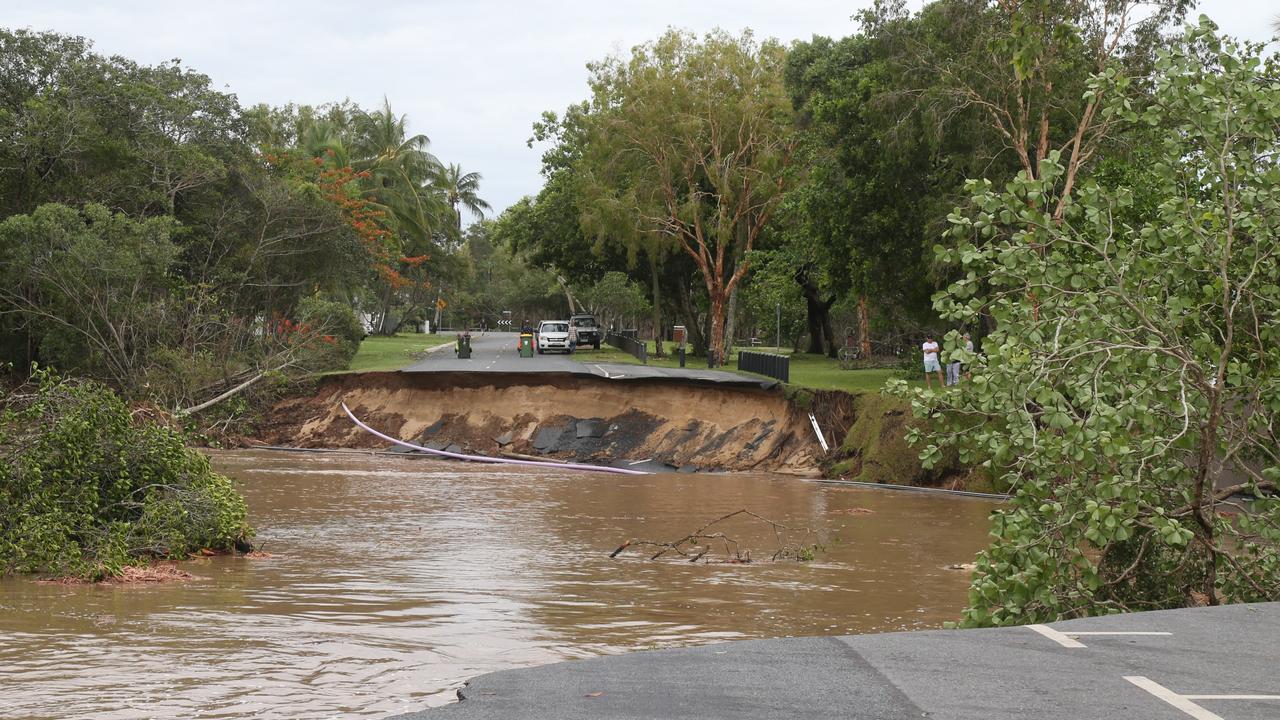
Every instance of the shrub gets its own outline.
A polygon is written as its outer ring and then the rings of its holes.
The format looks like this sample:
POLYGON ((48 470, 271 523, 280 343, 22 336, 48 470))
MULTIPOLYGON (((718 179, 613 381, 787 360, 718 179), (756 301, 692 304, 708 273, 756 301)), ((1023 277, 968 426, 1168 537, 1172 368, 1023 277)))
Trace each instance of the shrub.
POLYGON ((316 297, 309 297, 300 302, 297 313, 300 323, 323 338, 329 346, 329 351, 324 353, 320 361, 326 366, 321 369, 346 369, 355 355, 365 335, 364 328, 353 308, 348 304, 326 300, 316 297))
POLYGON ((93 382, 63 379, 47 371, 37 371, 31 384, 10 395, 0 413, 0 574, 19 572, 98 578, 120 574, 125 566, 156 558, 180 558, 202 548, 229 551, 253 534, 247 523, 245 503, 229 479, 212 471, 207 457, 185 447, 182 436, 168 428, 132 417, 127 407, 110 389, 93 382))

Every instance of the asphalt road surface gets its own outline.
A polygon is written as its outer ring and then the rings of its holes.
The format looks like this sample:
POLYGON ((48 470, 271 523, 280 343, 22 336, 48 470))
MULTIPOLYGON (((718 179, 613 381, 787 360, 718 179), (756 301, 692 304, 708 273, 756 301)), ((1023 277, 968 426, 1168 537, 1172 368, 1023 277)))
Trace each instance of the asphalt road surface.
POLYGON ((989 720, 1273 720, 1280 718, 1280 677, 1275 673, 1280 644, 1280 602, 1131 614, 1062 622, 1046 626, 749 641, 581 660, 479 676, 462 689, 463 702, 400 717, 421 720, 628 718, 763 720, 767 718, 989 720))
POLYGON ((746 376, 730 372, 691 367, 680 369, 631 364, 595 363, 589 359, 593 352, 588 345, 577 351, 576 358, 564 353, 535 354, 533 358, 520 358, 518 351, 518 332, 488 332, 472 334, 472 356, 468 359, 458 359, 450 348, 430 352, 426 358, 401 370, 405 372, 460 372, 539 373, 560 373, 599 377, 611 380, 631 380, 647 378, 668 378, 707 383, 769 387, 777 383, 771 379, 746 376))

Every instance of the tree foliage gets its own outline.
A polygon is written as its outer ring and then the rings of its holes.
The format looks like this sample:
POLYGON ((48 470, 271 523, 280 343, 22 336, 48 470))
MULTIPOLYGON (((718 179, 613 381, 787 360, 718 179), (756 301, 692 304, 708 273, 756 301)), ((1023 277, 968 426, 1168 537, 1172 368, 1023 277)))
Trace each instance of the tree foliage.
POLYGON ((668 237, 696 265, 710 304, 710 351, 717 360, 724 360, 726 304, 749 270, 749 254, 764 233, 784 193, 795 146, 791 108, 782 85, 784 49, 775 42, 756 43, 749 33, 736 37, 716 31, 699 40, 686 33, 670 31, 656 41, 634 48, 629 59, 613 58, 590 65, 593 97, 586 123, 586 146, 576 167, 583 177, 589 202, 614 216, 631 217, 642 232, 668 237))
POLYGON ((347 101, 330 105, 241 108, 233 95, 216 89, 209 78, 174 61, 151 67, 96 54, 87 40, 50 33, 0 30, 0 358, 20 372, 34 362, 105 381, 131 399, 149 397, 176 411, 189 410, 270 377, 342 366, 351 353, 334 351, 337 338, 349 344, 354 313, 338 313, 328 302, 356 308, 380 330, 393 333, 404 318, 421 317, 428 287, 444 285, 460 227, 454 219, 458 202, 475 211, 488 207, 478 195, 478 175, 453 167, 454 188, 444 187, 449 171, 429 152, 427 136, 408 133, 407 117, 394 113, 389 103, 368 112, 347 101))
POLYGON ((607 327, 612 325, 633 327, 637 320, 647 313, 651 308, 645 296, 644 288, 630 280, 624 273, 612 271, 607 273, 595 284, 581 288, 575 293, 585 311, 593 314, 601 325, 607 327))
POLYGON ((924 457, 933 458, 953 443, 967 462, 981 463, 1014 494, 1010 506, 995 513, 992 546, 979 556, 964 620, 967 625, 1005 625, 1111 612, 1280 598, 1280 440, 1276 429, 1280 414, 1280 264, 1277 259, 1280 122, 1280 62, 1218 36, 1204 17, 1173 50, 1159 54, 1150 106, 1136 110, 1108 87, 1118 79, 1111 72, 1093 76, 1089 92, 1111 99, 1099 114, 1106 121, 1156 140, 1143 185, 1112 189, 1086 176, 1064 203, 1066 159, 1054 150, 1044 157, 1035 177, 1025 171, 1003 188, 987 181, 972 183, 972 207, 950 216, 959 247, 937 251, 965 274, 935 300, 944 318, 963 323, 988 312, 997 322, 981 357, 947 346, 975 366, 973 382, 954 392, 918 394, 916 410, 939 423, 924 457))
POLYGON ((36 386, 27 386, 8 397, 0 415, 0 574, 25 572, 98 579, 119 574, 125 566, 157 558, 182 558, 203 548, 230 551, 251 537, 244 501, 228 479, 212 471, 206 457, 185 447, 182 435, 148 421, 135 419, 122 401, 108 389, 96 383, 61 379, 44 370, 34 375, 36 386))

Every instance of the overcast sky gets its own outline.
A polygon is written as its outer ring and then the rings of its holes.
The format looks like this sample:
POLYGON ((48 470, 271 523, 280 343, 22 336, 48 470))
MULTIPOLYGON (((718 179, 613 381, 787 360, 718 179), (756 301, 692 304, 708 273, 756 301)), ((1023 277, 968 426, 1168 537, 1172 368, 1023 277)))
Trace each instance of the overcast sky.
MULTIPOLYGON (((428 134, 437 158, 483 174, 482 195, 498 211, 540 188, 539 150, 526 147, 532 122, 545 110, 559 110, 586 97, 586 62, 619 53, 661 34, 669 25, 703 32, 718 26, 734 32, 749 27, 760 37, 774 37, 788 42, 817 34, 839 37, 856 31, 850 16, 872 0, 715 0, 630 2, 623 0, 545 2, 510 0, 383 0, 356 2, 275 0, 0 0, 0 25, 88 36, 101 54, 120 54, 149 65, 176 57, 235 94, 243 105, 299 103, 316 104, 349 98, 369 109, 389 98, 395 111, 409 115, 411 131, 428 134)), ((1280 9, 1275 0, 1205 0, 1199 7, 1230 34, 1268 41, 1273 18, 1280 9)))

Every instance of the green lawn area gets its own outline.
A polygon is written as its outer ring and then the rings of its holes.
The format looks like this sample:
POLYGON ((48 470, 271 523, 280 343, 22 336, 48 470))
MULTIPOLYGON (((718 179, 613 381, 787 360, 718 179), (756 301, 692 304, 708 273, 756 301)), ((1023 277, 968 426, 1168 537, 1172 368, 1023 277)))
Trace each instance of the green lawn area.
POLYGON ((350 372, 388 371, 401 369, 415 361, 413 353, 420 353, 431 347, 453 342, 456 337, 451 333, 444 333, 435 335, 411 333, 392 336, 381 336, 371 335, 363 341, 351 364, 350 372))
MULTIPOLYGON (((898 372, 892 369, 842 369, 837 360, 813 355, 799 354, 792 357, 790 368, 790 380, 792 385, 815 389, 833 389, 854 392, 879 391, 886 381, 898 372)), ((602 362, 640 364, 638 360, 623 351, 604 345, 598 352, 586 348, 580 349, 571 356, 576 360, 583 362, 602 362)), ((650 365, 662 367, 679 367, 678 358, 672 355, 661 359, 652 358, 653 343, 649 342, 650 365)), ((706 368, 705 358, 689 356, 685 365, 690 368, 706 368)), ((736 372, 736 358, 721 369, 736 372)), ((763 352, 778 352, 777 348, 759 347, 754 349, 763 352)), ((914 384, 923 385, 923 375, 914 379, 914 384)), ((783 348, 780 354, 791 354, 790 348, 783 348)), ((668 343, 663 347, 669 351, 673 346, 668 343)), ((755 374, 742 372, 747 375, 755 374)))

